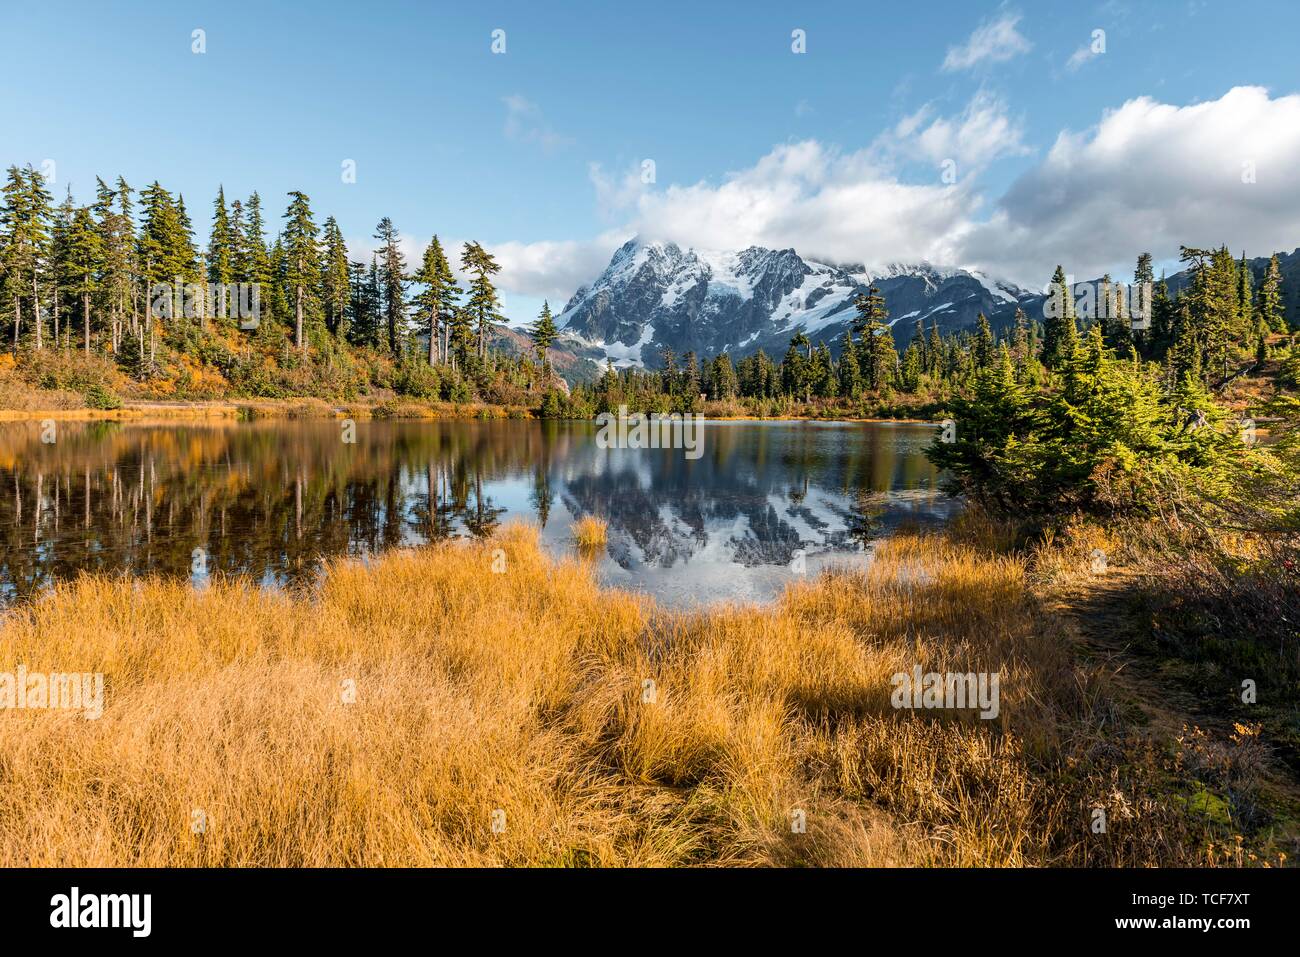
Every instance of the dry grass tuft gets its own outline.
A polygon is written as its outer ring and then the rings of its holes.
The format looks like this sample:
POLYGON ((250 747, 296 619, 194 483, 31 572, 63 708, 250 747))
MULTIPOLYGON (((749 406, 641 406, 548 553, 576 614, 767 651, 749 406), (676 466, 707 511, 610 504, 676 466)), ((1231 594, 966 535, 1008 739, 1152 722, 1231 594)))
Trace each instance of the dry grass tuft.
POLYGON ((185 583, 83 577, 9 613, 0 625, 0 670, 103 671, 107 686, 104 715, 94 722, 63 711, 0 711, 0 865, 144 866, 501 865, 625 866, 703 864, 779 865, 1193 863, 1194 834, 1147 796, 1128 756, 1096 736, 1105 697, 1031 606, 1022 563, 934 536, 906 535, 884 544, 871 568, 794 585, 773 608, 727 607, 690 614, 667 613, 636 596, 599 588, 584 562, 547 559, 530 527, 512 526, 490 541, 394 552, 368 564, 335 562, 311 594, 279 594, 230 580, 196 590, 185 583), (1001 717, 985 722, 967 713, 895 711, 890 704, 891 676, 918 663, 928 670, 1001 672, 1001 717), (1090 834, 1088 809, 1100 801, 1115 809, 1106 838, 1090 834), (195 834, 196 810, 208 824, 195 834))
POLYGON ((575 541, 580 549, 592 549, 604 547, 607 541, 608 524, 607 520, 594 516, 588 515, 582 517, 572 525, 572 532, 575 541))

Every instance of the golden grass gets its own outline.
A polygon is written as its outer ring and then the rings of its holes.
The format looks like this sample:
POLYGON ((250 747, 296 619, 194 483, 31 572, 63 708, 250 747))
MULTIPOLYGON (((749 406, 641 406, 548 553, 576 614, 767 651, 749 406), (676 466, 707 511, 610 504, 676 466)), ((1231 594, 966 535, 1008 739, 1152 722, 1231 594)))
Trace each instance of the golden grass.
POLYGON ((608 524, 607 520, 594 516, 588 515, 581 518, 570 527, 575 541, 580 549, 593 549, 602 547, 607 543, 608 524))
POLYGON ((86 411, 84 397, 74 391, 45 389, 34 386, 15 373, 0 367, 0 421, 32 417, 38 412, 43 414, 58 413, 66 414, 86 411))
POLYGON ((1131 759, 1096 745, 1095 730, 1107 707, 1093 677, 1075 667, 1059 635, 1032 608, 1021 563, 935 537, 906 535, 885 543, 871 568, 793 585, 776 605, 672 614, 637 596, 599 588, 585 562, 546 558, 531 527, 511 526, 493 540, 394 552, 367 565, 335 561, 312 593, 282 594, 222 580, 197 590, 185 582, 78 579, 8 613, 0 627, 0 669, 104 672, 106 708, 97 722, 67 712, 0 710, 0 865, 136 866, 882 864, 984 865, 1193 862, 1192 838, 1128 776, 1131 759), (1001 672, 1001 717, 993 722, 958 713, 894 711, 889 677, 916 664, 930 670, 1001 672), (1112 809, 1110 835, 1090 834, 1088 809, 1099 802, 1112 809), (208 824, 195 834, 196 810, 208 824))

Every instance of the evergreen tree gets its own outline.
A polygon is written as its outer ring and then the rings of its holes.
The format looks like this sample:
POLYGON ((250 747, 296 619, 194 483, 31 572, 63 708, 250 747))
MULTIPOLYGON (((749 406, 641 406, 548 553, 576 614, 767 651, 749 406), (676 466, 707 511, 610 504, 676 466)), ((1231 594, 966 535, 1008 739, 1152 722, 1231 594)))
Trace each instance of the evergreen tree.
POLYGON ((223 186, 219 188, 214 204, 214 217, 208 245, 207 256, 208 281, 216 286, 216 305, 218 316, 223 319, 229 318, 231 314, 227 288, 234 282, 234 273, 236 249, 236 238, 225 199, 223 186))
POLYGON ((492 278, 501 268, 490 254, 478 242, 468 242, 463 247, 461 264, 463 271, 470 277, 465 308, 477 335, 478 356, 481 362, 486 359, 489 333, 493 324, 503 322, 505 317, 500 314, 500 302, 492 278))
POLYGON ((273 276, 259 194, 255 190, 250 196, 246 205, 247 225, 239 247, 239 263, 238 274, 240 281, 260 284, 268 291, 272 283, 273 276))
POLYGON ((1255 335, 1257 325, 1254 299, 1252 274, 1243 250, 1238 266, 1237 307, 1237 334, 1242 340, 1255 335))
POLYGON ((710 394, 714 399, 725 401, 735 398, 739 388, 736 372, 732 364, 728 353, 724 352, 714 358, 709 370, 710 394))
POLYGON ((379 253, 381 286, 388 350, 394 358, 399 357, 407 330, 406 305, 405 293, 407 282, 405 257, 400 248, 398 231, 389 217, 384 217, 377 223, 375 238, 381 241, 379 253))
POLYGON ((322 286, 321 297, 324 307, 326 328, 335 338, 345 339, 347 335, 347 318, 351 289, 351 280, 346 246, 340 229, 334 217, 329 216, 323 226, 323 257, 321 267, 322 286))
POLYGON ((77 296, 75 275, 69 258, 68 243, 76 213, 76 207, 69 187, 64 200, 56 210, 52 220, 49 262, 49 296, 52 333, 52 345, 57 347, 60 343, 60 336, 66 331, 66 339, 70 345, 71 327, 61 329, 60 321, 62 314, 61 308, 65 295, 75 300, 77 296))
POLYGON ((1075 319, 1073 294, 1062 266, 1058 265, 1051 280, 1046 307, 1047 316, 1044 324, 1042 358, 1043 364, 1054 371, 1061 371, 1072 357, 1074 347, 1078 340, 1078 331, 1075 319))
POLYGON ((548 355, 548 350, 557 337, 558 331, 553 319, 548 302, 544 301, 543 307, 537 319, 529 329, 529 334, 543 369, 543 378, 549 382, 550 376, 550 367, 548 355))
POLYGON ((926 351, 927 363, 927 373, 934 378, 941 376, 944 370, 944 351, 942 338, 940 334, 937 319, 935 319, 929 334, 926 351))
POLYGON ((1276 253, 1271 258, 1258 294, 1258 309, 1268 328, 1275 333, 1285 333, 1287 329, 1282 292, 1282 277, 1279 259, 1276 253))
POLYGON ((811 390, 808 365, 802 350, 807 347, 809 341, 802 331, 790 340, 788 350, 781 364, 781 377, 782 391, 786 394, 807 400, 811 390))
POLYGON ((91 302, 99 287, 99 278, 102 267, 102 239, 89 207, 81 207, 76 210, 67 238, 67 273, 72 282, 72 290, 79 299, 82 317, 84 351, 88 356, 91 351, 91 302))
POLYGON ((809 376, 813 393, 819 398, 833 398, 837 393, 837 381, 835 376, 831 354, 829 349, 825 342, 820 342, 814 351, 810 363, 809 376))
POLYGON ((860 367, 857 360, 856 350, 850 336, 846 332, 846 340, 838 366, 839 392, 841 396, 850 400, 855 400, 860 397, 863 385, 860 367))
MULTIPOLYGON (((132 214, 131 187, 119 176, 114 190, 101 179, 97 179, 96 210, 102 273, 100 282, 101 294, 108 308, 111 351, 117 353, 128 310, 134 302, 133 250, 134 240, 134 227, 132 214)), ((133 317, 132 331, 138 338, 138 326, 133 317)))
POLYGON ((428 358, 430 364, 449 361, 451 319, 454 314, 456 298, 463 292, 456 284, 455 278, 437 235, 434 235, 424 254, 420 269, 413 278, 424 285, 424 290, 414 298, 424 318, 424 330, 429 336, 428 358))
POLYGON ((281 253, 282 284, 288 300, 292 305, 294 317, 294 346, 300 353, 306 349, 305 335, 307 324, 318 314, 320 282, 318 230, 312 216, 309 198, 300 191, 289 191, 290 203, 284 215, 285 224, 282 236, 281 253))
POLYGON ((685 398, 687 409, 693 408, 701 389, 700 376, 700 370, 698 358, 694 351, 687 351, 683 358, 682 383, 682 392, 685 398))
POLYGON ((974 360, 976 367, 981 369, 986 368, 992 363, 995 355, 995 343, 991 328, 987 318, 982 311, 977 314, 977 323, 974 346, 974 360))

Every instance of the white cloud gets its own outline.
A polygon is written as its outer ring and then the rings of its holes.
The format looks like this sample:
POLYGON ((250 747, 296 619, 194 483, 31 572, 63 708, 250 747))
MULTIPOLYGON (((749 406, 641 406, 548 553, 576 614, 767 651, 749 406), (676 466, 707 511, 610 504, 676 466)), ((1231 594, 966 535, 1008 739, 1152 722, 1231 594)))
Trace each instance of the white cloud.
POLYGON ((1061 133, 1049 151, 993 202, 981 191, 979 170, 1003 157, 1027 153, 1020 130, 997 101, 978 94, 960 115, 942 118, 928 108, 906 118, 870 146, 852 153, 812 140, 779 145, 752 165, 714 182, 660 186, 641 184, 636 166, 624 176, 608 176, 596 166, 591 175, 598 199, 621 225, 587 241, 488 244, 503 265, 500 287, 521 296, 550 297, 554 306, 602 271, 616 247, 633 233, 701 248, 738 249, 751 244, 795 249, 807 257, 878 266, 891 261, 919 261, 981 269, 1032 288, 1041 287, 1058 261, 1076 276, 1124 275, 1140 251, 1151 251, 1158 260, 1176 258, 1178 245, 1209 246, 1224 242, 1253 256, 1294 247, 1300 239, 1300 192, 1294 189, 1295 170, 1300 169, 1300 94, 1273 98, 1262 88, 1242 86, 1212 101, 1177 107, 1142 96, 1108 112, 1089 131, 1061 133), (900 164, 909 159, 931 160, 947 154, 961 156, 967 169, 953 186, 934 178, 905 181, 900 164), (1243 163, 1254 163, 1256 183, 1243 183, 1243 163))
POLYGON ((1091 44, 1085 44, 1076 50, 1068 59, 1066 65, 1067 69, 1071 71, 1075 71, 1100 54, 1095 50, 1091 44))
POLYGON ((548 152, 569 144, 571 140, 552 129, 546 121, 539 106, 520 95, 516 94, 502 98, 507 108, 503 131, 506 138, 519 142, 536 144, 548 152))
POLYGON ((946 71, 964 70, 983 62, 1001 62, 1031 50, 1031 43, 1016 29, 1021 17, 1018 13, 1005 12, 995 19, 981 24, 972 34, 966 43, 949 48, 941 68, 946 71))
POLYGON ((751 167, 731 174, 720 184, 702 182, 641 193, 636 200, 630 228, 641 236, 705 248, 738 249, 752 244, 782 248, 793 247, 806 255, 842 261, 882 263, 892 259, 929 259, 946 262, 955 251, 951 245, 978 204, 978 197, 966 186, 943 185, 937 174, 931 184, 900 183, 873 147, 849 154, 810 140, 778 146, 751 167))
POLYGON ((1005 102, 984 91, 979 91, 957 117, 934 117, 931 108, 927 106, 902 119, 893 130, 878 142, 879 146, 938 164, 950 159, 966 170, 980 170, 999 157, 1021 155, 1029 152, 1022 139, 1022 129, 1018 122, 1008 116, 1005 102))
POLYGON ((635 205, 640 196, 650 189, 650 184, 645 181, 641 164, 637 164, 620 175, 609 175, 600 163, 593 162, 589 164, 589 179, 595 190, 598 210, 603 217, 610 218, 625 215, 627 210, 635 205))
POLYGON ((607 265, 614 250, 632 236, 630 232, 619 231, 604 234, 591 240, 562 241, 483 243, 503 268, 498 277, 500 288, 531 297, 549 299, 556 313, 578 287, 596 277, 607 265))
POLYGON ((1271 98, 1263 87, 1237 87, 1214 101, 1179 107, 1141 96, 1104 115, 1097 127, 1081 133, 1063 132, 1042 162, 1019 178, 1006 193, 989 221, 970 229, 961 251, 965 262, 1039 285, 1055 261, 1065 263, 1076 275, 1097 275, 1150 250, 1158 259, 1176 256, 1178 245, 1209 246, 1225 242, 1254 256, 1292 248, 1300 241, 1300 191, 1295 190, 1295 170, 1300 168, 1300 94, 1271 98), (1246 164, 1253 164, 1256 182, 1243 182, 1246 164))

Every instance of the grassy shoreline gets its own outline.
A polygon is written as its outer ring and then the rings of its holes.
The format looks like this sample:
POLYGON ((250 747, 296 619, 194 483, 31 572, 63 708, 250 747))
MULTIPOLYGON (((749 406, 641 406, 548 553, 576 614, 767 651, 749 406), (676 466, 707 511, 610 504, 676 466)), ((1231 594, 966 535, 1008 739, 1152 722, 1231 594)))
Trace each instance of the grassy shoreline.
MULTIPOLYGON (((477 420, 482 419, 538 419, 537 408, 479 403, 460 404, 416 401, 331 402, 308 398, 288 399, 202 400, 182 402, 127 400, 118 409, 64 408, 0 409, 0 421, 28 421, 48 419, 63 421, 124 421, 273 418, 348 418, 441 419, 477 420)), ((934 421, 926 418, 838 415, 758 415, 710 414, 700 413, 715 421, 892 422, 922 424, 934 421)))
POLYGON ((555 560, 542 553, 535 529, 511 525, 493 539, 393 552, 367 563, 334 562, 313 593, 275 593, 233 580, 196 590, 185 582, 83 576, 0 618, 0 668, 105 673, 104 717, 92 722, 65 711, 0 711, 0 863, 6 866, 803 865, 1196 865, 1214 862, 1214 844, 1233 845, 1233 828, 1200 811, 1168 748, 1124 727, 1104 667, 1081 664, 1063 621, 1043 612, 1031 588, 1025 560, 939 534, 903 534, 883 544, 871 568, 795 582, 775 604, 670 612, 639 596, 600 587, 582 559, 555 560), (1001 712, 993 721, 962 711, 899 711, 891 705, 891 676, 919 665, 926 670, 1001 673, 1001 712), (1090 814, 1108 808, 1109 831, 1093 833, 1090 814))

